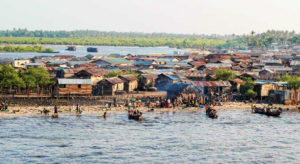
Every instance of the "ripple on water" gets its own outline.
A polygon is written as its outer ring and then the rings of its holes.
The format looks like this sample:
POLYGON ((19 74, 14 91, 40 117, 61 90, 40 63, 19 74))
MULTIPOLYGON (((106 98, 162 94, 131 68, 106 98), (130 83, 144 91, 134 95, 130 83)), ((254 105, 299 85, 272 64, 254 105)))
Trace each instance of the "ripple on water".
POLYGON ((296 163, 299 158, 300 134, 299 119, 299 113, 287 114, 283 114, 281 118, 266 117, 256 114, 252 114, 248 111, 220 111, 218 119, 213 120, 206 117, 204 112, 191 112, 145 113, 145 120, 140 122, 128 120, 126 114, 112 114, 105 120, 100 118, 95 115, 85 115, 81 118, 77 118, 72 115, 62 115, 59 119, 55 119, 40 117, 0 118, 1 129, 0 130, 0 163, 10 162, 11 163, 20 163, 18 159, 22 158, 24 162, 41 163, 80 163, 84 162, 94 163, 214 163, 296 163), (5 157, 11 159, 10 161, 5 161, 5 157))

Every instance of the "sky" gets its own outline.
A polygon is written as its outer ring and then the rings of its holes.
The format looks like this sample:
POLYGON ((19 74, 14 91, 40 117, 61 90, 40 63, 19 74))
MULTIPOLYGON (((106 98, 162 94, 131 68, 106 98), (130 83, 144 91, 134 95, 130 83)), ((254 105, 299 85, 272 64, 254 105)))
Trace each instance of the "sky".
POLYGON ((30 30, 76 30, 83 29, 106 31, 131 32, 144 32, 148 33, 155 32, 194 34, 247 34, 253 30, 259 33, 270 29, 295 31, 300 34, 300 0, 1 0, 0 5, 0 29, 26 28, 30 30))

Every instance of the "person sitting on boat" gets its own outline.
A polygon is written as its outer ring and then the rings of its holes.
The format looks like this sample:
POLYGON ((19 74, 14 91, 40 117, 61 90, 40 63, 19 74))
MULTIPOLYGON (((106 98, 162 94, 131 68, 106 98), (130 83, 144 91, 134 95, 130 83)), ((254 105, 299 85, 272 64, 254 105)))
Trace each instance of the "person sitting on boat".
POLYGON ((58 113, 58 109, 56 105, 54 107, 54 113, 57 114, 58 113))

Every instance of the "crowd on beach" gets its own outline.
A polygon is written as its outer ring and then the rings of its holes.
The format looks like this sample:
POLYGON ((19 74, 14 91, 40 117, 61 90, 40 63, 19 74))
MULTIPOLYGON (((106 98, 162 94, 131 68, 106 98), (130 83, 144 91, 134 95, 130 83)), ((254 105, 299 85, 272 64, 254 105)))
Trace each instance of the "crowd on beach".
POLYGON ((206 96, 200 96, 188 95, 190 96, 178 95, 180 96, 175 96, 171 98, 163 97, 150 97, 150 96, 146 98, 128 98, 122 103, 118 103, 117 99, 115 98, 114 98, 112 103, 107 103, 105 107, 109 109, 112 107, 127 107, 128 111, 141 107, 154 108, 167 108, 186 107, 184 108, 193 107, 200 107, 204 105, 211 106, 215 106, 220 105, 228 99, 224 98, 214 98, 206 96))

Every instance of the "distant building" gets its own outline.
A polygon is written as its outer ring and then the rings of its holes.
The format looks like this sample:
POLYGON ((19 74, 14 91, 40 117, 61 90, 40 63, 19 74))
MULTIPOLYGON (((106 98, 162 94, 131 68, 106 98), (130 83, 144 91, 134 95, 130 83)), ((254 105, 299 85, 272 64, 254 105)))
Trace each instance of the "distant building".
POLYGON ((44 68, 45 66, 45 64, 43 63, 26 63, 25 66, 26 64, 26 68, 36 68, 40 67, 44 68))
POLYGON ((93 61, 92 63, 96 63, 97 65, 97 66, 101 67, 114 66, 133 66, 133 62, 129 60, 121 58, 108 58, 106 59, 101 59, 93 61))
POLYGON ((26 64, 27 64, 31 62, 29 59, 15 59, 13 62, 13 67, 16 68, 26 68, 26 64))

